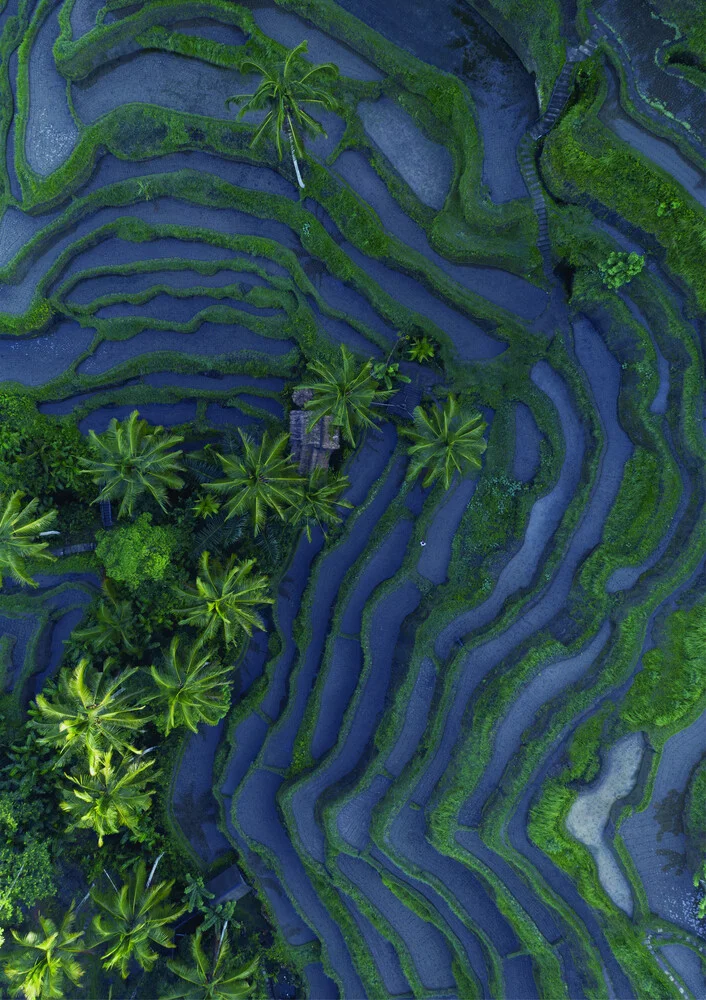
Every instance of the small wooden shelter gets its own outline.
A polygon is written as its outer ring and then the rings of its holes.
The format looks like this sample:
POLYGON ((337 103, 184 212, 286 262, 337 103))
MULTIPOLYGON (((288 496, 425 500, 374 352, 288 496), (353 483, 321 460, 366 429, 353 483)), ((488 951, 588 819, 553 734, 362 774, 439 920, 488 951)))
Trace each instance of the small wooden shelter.
POLYGON ((297 464, 300 475, 308 475, 316 469, 328 469, 331 453, 340 447, 339 431, 331 425, 331 416, 324 417, 310 431, 306 430, 311 417, 311 413, 302 407, 313 398, 313 391, 305 389, 299 389, 294 392, 292 398, 296 408, 290 411, 290 444, 292 457, 297 464))

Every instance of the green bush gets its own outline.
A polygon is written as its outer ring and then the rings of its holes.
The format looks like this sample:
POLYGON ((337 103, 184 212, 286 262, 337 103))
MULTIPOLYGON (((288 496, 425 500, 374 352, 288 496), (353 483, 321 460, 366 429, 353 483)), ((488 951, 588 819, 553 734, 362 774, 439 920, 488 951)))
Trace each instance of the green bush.
POLYGON ((110 578, 127 584, 132 590, 136 590, 146 581, 161 581, 170 574, 174 555, 180 544, 180 537, 172 526, 152 525, 152 515, 144 512, 133 523, 107 531, 100 532, 96 552, 110 578))
POLYGON ((641 272, 645 263, 645 258, 635 252, 612 251, 606 260, 597 264, 604 284, 609 288, 616 289, 630 281, 632 277, 641 272))

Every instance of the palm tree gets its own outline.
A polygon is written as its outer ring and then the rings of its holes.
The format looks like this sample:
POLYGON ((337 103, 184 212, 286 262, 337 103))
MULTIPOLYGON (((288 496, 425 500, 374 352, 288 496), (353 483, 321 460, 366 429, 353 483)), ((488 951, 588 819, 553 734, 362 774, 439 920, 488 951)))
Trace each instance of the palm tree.
POLYGON ((311 541, 311 526, 316 523, 323 532, 325 526, 339 523, 341 519, 338 508, 352 509, 353 505, 341 496, 350 484, 347 477, 339 475, 328 477, 323 470, 316 468, 300 490, 297 502, 290 510, 289 520, 296 525, 305 527, 308 540, 311 541))
POLYGON ((487 425, 480 413, 460 414, 455 397, 450 396, 442 409, 435 407, 429 413, 419 406, 414 409, 413 428, 403 428, 402 433, 413 441, 408 450, 411 460, 407 475, 408 480, 426 472, 422 484, 426 488, 438 479, 442 480, 444 488, 448 489, 456 472, 465 475, 481 467, 481 456, 487 447, 483 434, 487 425))
POLYGON ((409 348, 407 353, 410 360, 422 363, 426 361, 430 361, 435 356, 435 346, 425 334, 420 337, 415 338, 410 341, 409 348))
POLYGON ((191 965, 178 960, 168 960, 167 964, 170 970, 188 985, 181 988, 178 992, 171 994, 168 1000, 244 1000, 251 995, 252 985, 248 980, 258 969, 259 958, 257 957, 235 969, 229 961, 230 946, 226 935, 227 923, 218 938, 212 961, 207 957, 202 944, 203 935, 200 928, 190 940, 190 948, 193 964, 191 965))
POLYGON ((84 972, 75 956, 85 950, 82 945, 83 932, 72 930, 75 917, 73 903, 58 926, 49 918, 38 915, 41 932, 33 930, 23 935, 12 929, 15 944, 8 962, 4 966, 4 973, 11 983, 13 995, 18 996, 22 995, 29 1000, 58 1000, 64 996, 64 983, 67 978, 73 986, 78 987, 84 972))
POLYGON ((38 744, 53 747, 59 751, 58 764, 81 750, 87 753, 89 770, 93 775, 100 764, 100 755, 110 749, 126 752, 139 753, 127 740, 127 732, 140 732, 148 720, 140 714, 144 709, 144 705, 138 704, 135 695, 127 689, 127 682, 137 671, 137 667, 124 671, 116 677, 110 676, 111 660, 106 661, 103 673, 92 668, 88 659, 83 658, 72 672, 65 670, 61 672, 58 683, 49 689, 48 695, 40 694, 30 712, 33 717, 32 725, 39 733, 38 744))
POLYGON ((225 476, 206 485, 207 488, 228 497, 225 505, 228 519, 246 511, 251 516, 254 528, 254 535, 258 535, 265 523, 268 511, 273 511, 283 520, 287 509, 296 501, 298 486, 302 482, 287 452, 289 435, 284 433, 271 442, 265 432, 258 446, 249 435, 239 431, 243 448, 243 456, 217 454, 225 476))
POLYGON ((151 665, 150 672, 157 689, 156 701, 163 710, 161 722, 166 736, 176 727, 183 725, 195 732, 200 721, 214 726, 229 711, 232 680, 226 679, 232 670, 215 662, 211 663, 209 654, 203 651, 198 643, 181 655, 179 651, 179 637, 175 636, 172 640, 162 668, 151 665))
POLYGON ((35 540, 55 522, 57 513, 55 509, 37 517, 34 516, 39 503, 37 497, 22 507, 23 494, 21 491, 15 491, 7 498, 0 494, 0 586, 2 586, 2 574, 8 572, 16 582, 31 586, 37 586, 28 573, 25 564, 29 559, 40 559, 53 562, 54 557, 45 553, 49 543, 35 540))
POLYGON ((165 882, 152 886, 147 879, 145 861, 140 861, 128 881, 118 889, 113 885, 107 890, 91 889, 90 895, 98 912, 91 922, 97 943, 105 947, 102 966, 108 970, 118 968, 123 978, 128 977, 130 961, 134 959, 144 971, 151 971, 159 955, 152 947, 152 943, 173 949, 172 932, 166 925, 175 922, 187 909, 167 901, 174 881, 165 882))
POLYGON ((259 614, 254 610, 255 606, 275 602, 267 595, 268 579, 263 574, 252 575, 255 559, 237 562, 232 555, 225 565, 216 563, 211 568, 209 552, 201 553, 199 571, 194 588, 176 591, 185 601, 184 606, 177 612, 184 615, 179 624, 192 625, 202 630, 201 643, 214 638, 222 628, 225 644, 234 644, 242 631, 251 636, 253 628, 264 630, 264 624, 259 614))
POLYGON ((61 809, 70 814, 72 821, 68 827, 69 832, 78 829, 94 829, 98 836, 98 846, 103 847, 104 836, 118 832, 122 826, 136 833, 141 815, 149 810, 154 789, 144 787, 160 773, 148 774, 155 761, 121 760, 116 768, 112 763, 113 750, 99 755, 92 772, 76 776, 65 774, 72 786, 62 791, 61 809))
POLYGON ((268 108, 266 116, 257 129, 251 142, 251 147, 255 147, 268 132, 274 139, 279 159, 282 159, 282 132, 288 139, 290 152, 299 187, 304 188, 298 161, 304 154, 299 132, 327 136, 323 126, 300 106, 305 103, 320 105, 328 110, 334 110, 337 104, 325 86, 338 76, 338 69, 334 64, 328 63, 309 68, 304 73, 305 66, 298 57, 307 52, 307 42, 303 41, 288 53, 283 63, 273 67, 268 67, 254 60, 246 60, 241 66, 241 73, 255 72, 262 75, 262 80, 254 94, 234 95, 226 100, 226 106, 232 104, 243 105, 237 117, 239 121, 248 111, 258 111, 268 108))
POLYGON ((305 408, 313 413, 308 430, 325 417, 330 416, 332 425, 342 428, 344 437, 355 447, 354 429, 374 426, 372 407, 382 404, 394 394, 394 390, 382 390, 373 375, 371 361, 357 367, 352 353, 341 344, 341 365, 333 368, 322 361, 310 361, 306 367, 320 377, 320 381, 297 387, 313 392, 313 398, 305 403, 305 408))
POLYGON ((165 433, 161 426, 152 427, 134 410, 126 421, 119 422, 113 417, 107 431, 99 436, 93 430, 89 430, 89 442, 96 459, 80 458, 86 468, 80 471, 91 476, 96 484, 102 487, 97 500, 121 499, 118 515, 132 515, 136 500, 145 493, 149 493, 164 511, 166 505, 168 489, 178 489, 184 485, 184 481, 177 473, 184 471, 180 461, 181 450, 170 452, 170 448, 184 440, 181 436, 165 433))
POLYGON ((127 653, 134 654, 138 652, 139 648, 134 641, 134 611, 130 600, 120 599, 115 583, 106 578, 103 582, 103 589, 106 600, 101 601, 94 613, 94 622, 73 632, 73 638, 90 645, 93 651, 100 653, 108 651, 123 650, 127 653))

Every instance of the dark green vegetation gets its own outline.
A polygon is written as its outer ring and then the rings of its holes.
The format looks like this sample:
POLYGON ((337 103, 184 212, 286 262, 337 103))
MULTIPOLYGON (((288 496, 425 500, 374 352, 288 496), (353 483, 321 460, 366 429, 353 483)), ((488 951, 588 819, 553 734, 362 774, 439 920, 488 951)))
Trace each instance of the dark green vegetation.
POLYGON ((283 0, 256 8, 215 0, 109 1, 100 9, 83 0, 7 0, 0 24, 0 404, 0 964, 3 996, 256 997, 666 998, 699 993, 706 889, 705 497, 703 416, 704 250, 703 17, 668 3, 637 32, 620 0, 595 5, 478 0, 462 11, 452 1, 395 12, 361 0, 283 0))

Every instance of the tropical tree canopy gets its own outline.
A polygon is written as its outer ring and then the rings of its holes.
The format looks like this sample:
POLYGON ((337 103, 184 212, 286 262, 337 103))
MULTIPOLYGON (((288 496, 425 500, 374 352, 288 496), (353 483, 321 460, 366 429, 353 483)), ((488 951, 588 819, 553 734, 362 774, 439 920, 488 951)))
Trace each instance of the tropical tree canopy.
POLYGON ((57 685, 50 686, 48 694, 38 694, 35 707, 31 707, 32 726, 38 731, 38 744, 54 747, 59 753, 59 763, 79 752, 86 752, 89 771, 94 775, 101 762, 101 755, 112 748, 124 753, 138 753, 128 741, 129 734, 141 731, 148 721, 142 713, 145 705, 138 704, 136 697, 127 687, 128 680, 137 672, 136 668, 124 671, 116 677, 111 677, 111 660, 106 661, 103 672, 97 671, 84 657, 71 672, 62 670, 57 685))
POLYGON ((166 926, 178 919, 185 912, 186 906, 179 907, 167 899, 174 881, 148 885, 145 862, 140 861, 129 880, 118 889, 112 885, 103 890, 91 888, 91 897, 98 912, 91 922, 96 942, 103 947, 103 966, 107 969, 118 969, 123 978, 128 977, 130 961, 134 959, 145 971, 150 971, 159 957, 152 944, 173 949, 172 930, 166 926))
POLYGON ((179 637, 175 636, 172 640, 161 667, 151 666, 150 671, 156 690, 155 701, 162 711, 160 722, 167 736, 173 728, 184 725, 195 733, 199 723, 204 722, 213 726, 223 718, 229 709, 232 680, 228 679, 232 671, 216 662, 211 662, 210 654, 197 643, 193 647, 182 652, 179 647, 179 637))
POLYGON ((328 526, 339 523, 341 519, 340 509, 352 509, 353 505, 341 497, 350 484, 347 476, 337 475, 329 476, 322 469, 316 469, 299 490, 296 502, 289 511, 289 519, 292 523, 304 527, 309 541, 311 541, 311 528, 314 523, 323 531, 328 526))
POLYGON ((264 630, 264 623, 255 608, 260 605, 275 602, 267 593, 269 581, 266 576, 254 573, 255 559, 237 562, 233 555, 225 564, 215 562, 211 566, 209 553, 205 551, 201 555, 195 587, 176 592, 184 601, 183 606, 176 612, 184 615, 179 623, 197 627, 201 632, 200 643, 214 638, 222 631, 224 640, 228 645, 236 643, 243 633, 250 636, 254 628, 264 630))
POLYGON ((77 988, 84 971, 76 958, 77 954, 85 950, 82 941, 84 932, 72 930, 75 919, 73 904, 66 913, 58 926, 54 921, 40 914, 38 918, 40 929, 21 934, 13 929, 11 933, 15 943, 4 966, 4 972, 11 984, 13 996, 23 996, 30 1000, 59 1000, 65 996, 65 979, 77 988))
POLYGON ((341 362, 334 367, 317 360, 308 363, 307 368, 319 377, 319 381, 311 382, 297 388, 311 391, 314 397, 305 404, 305 408, 311 412, 311 419, 307 429, 311 429, 323 418, 330 416, 332 425, 342 428, 343 436, 355 447, 355 430, 374 426, 373 406, 382 404, 394 394, 394 390, 381 389, 373 376, 371 362, 357 364, 353 355, 345 345, 341 345, 341 362))
POLYGON ((207 955, 203 946, 201 928, 190 940, 192 965, 175 959, 167 961, 168 968, 188 985, 170 995, 169 1000, 246 1000, 251 994, 252 984, 249 980, 257 970, 259 962, 258 957, 237 967, 230 961, 230 946, 224 931, 217 940, 212 959, 207 955))
POLYGON ((481 467, 481 457, 487 447, 483 434, 487 426, 481 414, 474 412, 464 415, 459 409, 455 398, 451 395, 441 409, 434 407, 428 412, 419 406, 414 409, 413 428, 403 428, 402 433, 412 441, 408 448, 408 453, 411 459, 407 475, 410 480, 424 473, 423 486, 427 487, 439 479, 447 490, 456 472, 464 476, 481 467))
POLYGON ((159 772, 149 773, 154 764, 154 760, 122 759, 116 767, 112 762, 113 751, 109 750, 94 762, 94 773, 89 772, 77 776, 66 774, 70 787, 63 789, 60 807, 71 816, 68 830, 83 829, 92 829, 98 834, 98 846, 103 847, 104 837, 117 832, 124 826, 136 833, 141 815, 149 810, 154 789, 146 787, 149 781, 154 779, 159 772))
POLYGON ((184 438, 165 432, 161 426, 151 427, 135 409, 125 421, 119 422, 113 417, 107 431, 98 436, 93 430, 89 430, 89 443, 95 458, 80 458, 85 467, 82 471, 90 476, 101 488, 98 500, 121 500, 118 514, 131 516, 138 498, 146 493, 152 496, 164 511, 166 507, 168 489, 180 489, 185 484, 179 473, 184 471, 180 460, 181 450, 169 451, 184 438))
POLYGON ((337 105, 327 86, 338 76, 338 68, 330 63, 312 67, 300 58, 307 52, 307 42, 303 41, 288 53, 284 61, 276 66, 267 66, 254 60, 247 60, 240 65, 241 73, 260 73, 262 79, 256 91, 250 94, 234 95, 226 100, 226 105, 243 105, 237 117, 239 121, 247 112, 267 109, 267 114, 255 132, 251 144, 254 148, 267 134, 274 140, 279 159, 282 160, 282 133, 287 136, 299 187, 304 187, 297 159, 303 156, 302 136, 306 133, 326 136, 323 125, 303 109, 302 104, 318 105, 328 110, 334 110, 337 105))
POLYGON ((289 435, 284 433, 271 442, 265 432, 258 446, 249 435, 239 431, 242 442, 243 455, 218 455, 225 477, 207 484, 205 488, 226 497, 225 507, 229 518, 245 512, 251 517, 255 535, 259 534, 270 511, 284 519, 288 508, 296 501, 298 486, 302 481, 289 455, 288 445, 289 435))
POLYGON ((73 636, 81 642, 87 644, 97 653, 124 651, 130 654, 138 653, 138 647, 135 641, 134 611, 130 601, 120 598, 114 582, 106 578, 103 582, 104 599, 100 602, 94 613, 94 620, 89 624, 74 631, 73 636))
POLYGON ((57 516, 56 509, 39 516, 35 515, 39 502, 36 497, 23 506, 23 492, 15 491, 9 497, 0 495, 0 586, 2 586, 2 576, 7 573, 17 582, 25 585, 37 586, 25 567, 29 559, 40 559, 53 562, 54 557, 45 552, 49 543, 35 540, 42 532, 48 530, 55 521, 57 516))

